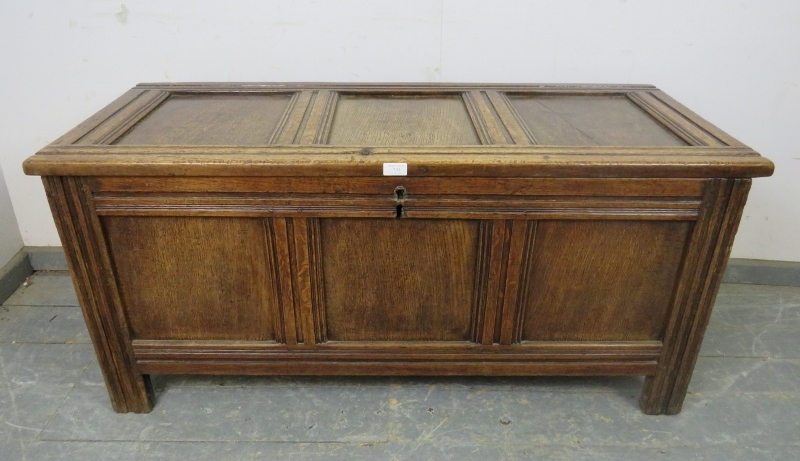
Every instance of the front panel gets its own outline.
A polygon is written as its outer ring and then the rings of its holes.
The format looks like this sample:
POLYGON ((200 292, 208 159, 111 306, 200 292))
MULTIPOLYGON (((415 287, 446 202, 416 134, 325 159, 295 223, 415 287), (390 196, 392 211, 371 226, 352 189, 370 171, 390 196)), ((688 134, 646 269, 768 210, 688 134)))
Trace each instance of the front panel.
MULTIPOLYGON (((386 179, 383 187, 370 180, 347 183, 352 194, 306 194, 276 190, 232 193, 189 191, 170 193, 96 191, 94 201, 103 223, 118 286, 135 340, 274 341, 286 347, 350 343, 372 348, 431 343, 462 347, 518 344, 526 348, 544 342, 651 342, 663 339, 685 253, 701 203, 698 184, 653 183, 652 190, 603 182, 564 184, 549 179, 492 183, 493 191, 507 194, 481 195, 467 184, 454 195, 437 194, 435 185, 407 180, 404 196, 376 194, 404 181, 386 179), (517 195, 526 190, 555 195, 517 195), (565 195, 570 189, 581 195, 565 195)), ((278 188, 293 183, 277 179, 271 187, 278 188)), ((107 189, 115 182, 107 180, 94 184, 107 189)), ((129 180, 119 179, 120 186, 130 190, 129 180)), ((242 178, 229 183, 247 185, 242 178)))
POLYGON ((338 341, 469 341, 473 312, 479 231, 477 221, 466 220, 356 219, 321 219, 321 260, 324 288, 324 312, 327 328, 327 340, 338 341))
POLYGON ((134 339, 151 340, 250 340, 269 341, 276 339, 276 288, 271 277, 272 260, 262 220, 242 218, 205 218, 178 216, 137 217, 115 216, 104 218, 103 223, 113 262, 118 286, 134 339))
POLYGON ((689 221, 639 221, 556 220, 539 222, 529 262, 530 268, 522 298, 523 322, 521 326, 521 341, 627 341, 662 340, 663 334, 691 225, 689 221))

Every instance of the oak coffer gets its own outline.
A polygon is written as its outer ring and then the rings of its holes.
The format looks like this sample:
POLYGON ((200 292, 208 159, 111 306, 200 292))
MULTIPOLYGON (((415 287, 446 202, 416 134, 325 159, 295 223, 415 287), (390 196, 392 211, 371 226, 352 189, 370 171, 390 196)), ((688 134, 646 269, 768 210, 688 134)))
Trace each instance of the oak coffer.
POLYGON ((142 84, 24 162, 26 174, 41 175, 114 409, 119 412, 150 412, 153 402, 149 374, 414 375, 646 375, 640 405, 647 414, 679 413, 752 179, 772 174, 773 164, 652 86, 615 85, 142 84))

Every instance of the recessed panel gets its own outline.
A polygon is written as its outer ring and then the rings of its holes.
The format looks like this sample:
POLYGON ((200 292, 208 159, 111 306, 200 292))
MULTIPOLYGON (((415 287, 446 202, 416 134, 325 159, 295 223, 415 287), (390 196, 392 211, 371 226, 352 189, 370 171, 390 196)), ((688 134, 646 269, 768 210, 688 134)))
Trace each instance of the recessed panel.
POLYGON ((513 95, 508 95, 511 104, 534 137, 537 144, 548 145, 591 145, 614 146, 678 146, 687 145, 683 140, 657 122, 644 111, 623 95, 513 95))
POLYGON ((322 219, 321 224, 322 255, 325 292, 325 308, 328 339, 343 341, 406 341, 439 340, 464 341, 469 339, 473 302, 478 225, 477 221, 389 219, 322 219))
POLYGON ((531 267, 529 278, 523 283, 526 287, 522 339, 532 341, 633 340, 661 340, 678 273, 691 224, 684 221, 593 221, 542 221, 538 223, 529 263, 531 267))
POLYGON ((269 145, 270 139, 285 111, 291 98, 291 94, 248 94, 208 94, 172 95, 118 140, 114 144, 135 145, 269 145))
POLYGON ((329 144, 336 145, 365 145, 369 146, 390 145, 468 145, 480 143, 461 95, 385 96, 372 95, 368 96, 343 95, 339 97, 330 133, 329 144))
POLYGON ((104 223, 120 288, 134 339, 257 340, 274 340, 275 289, 269 273, 270 262, 262 220, 238 218, 143 217, 106 217, 104 223))

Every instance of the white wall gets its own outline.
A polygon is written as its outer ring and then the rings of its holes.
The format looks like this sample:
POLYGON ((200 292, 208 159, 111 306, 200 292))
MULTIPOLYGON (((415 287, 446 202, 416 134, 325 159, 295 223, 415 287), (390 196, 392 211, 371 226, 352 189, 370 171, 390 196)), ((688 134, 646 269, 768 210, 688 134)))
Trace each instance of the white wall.
POLYGON ((17 222, 1 168, 0 166, 0 268, 10 261, 13 256, 23 247, 23 242, 19 231, 17 222))
POLYGON ((618 1, 606 0, 523 1, 409 0, 379 1, 219 1, 215 0, 121 1, 40 1, 0 2, 0 80, 0 163, 4 167, 25 245, 58 245, 58 240, 39 179, 22 176, 20 165, 25 158, 140 81, 401 81, 653 83, 777 163, 775 177, 755 181, 734 251, 734 257, 800 261, 800 244, 795 235, 800 228, 800 152, 800 3, 794 0, 618 1))

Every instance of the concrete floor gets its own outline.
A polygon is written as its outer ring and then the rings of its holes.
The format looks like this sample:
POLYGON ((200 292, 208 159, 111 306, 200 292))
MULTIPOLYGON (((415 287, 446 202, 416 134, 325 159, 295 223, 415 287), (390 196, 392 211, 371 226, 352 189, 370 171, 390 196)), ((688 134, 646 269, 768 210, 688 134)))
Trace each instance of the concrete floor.
POLYGON ((0 460, 101 459, 213 460, 276 459, 305 460, 405 459, 506 460, 550 459, 583 460, 649 459, 662 460, 800 460, 800 288, 742 285, 723 285, 682 413, 677 416, 644 416, 636 405, 642 378, 317 378, 153 377, 159 403, 149 415, 115 414, 111 409, 68 275, 60 272, 37 273, 0 308, 0 460))

